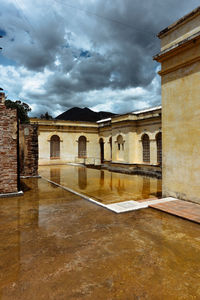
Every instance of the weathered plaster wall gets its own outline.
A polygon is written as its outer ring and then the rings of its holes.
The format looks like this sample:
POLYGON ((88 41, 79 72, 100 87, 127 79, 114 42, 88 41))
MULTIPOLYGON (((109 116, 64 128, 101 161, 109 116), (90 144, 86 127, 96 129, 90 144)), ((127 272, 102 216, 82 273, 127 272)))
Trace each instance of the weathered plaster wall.
POLYGON ((161 131, 161 118, 156 118, 155 120, 141 121, 136 124, 129 123, 124 125, 118 126, 113 125, 112 129, 113 141, 113 162, 119 162, 117 144, 117 136, 121 134, 123 136, 124 144, 124 149, 123 160, 121 159, 124 163, 131 163, 142 164, 143 162, 142 136, 145 132, 149 136, 150 142, 150 164, 157 165, 157 153, 156 134, 161 131))
POLYGON ((6 109, 3 102, 4 101, 2 93, 0 95, 0 194, 10 193, 14 193, 18 192, 17 158, 17 113, 15 109, 6 109))
POLYGON ((91 130, 87 128, 84 129, 76 127, 73 129, 69 130, 69 128, 62 126, 61 129, 53 127, 39 130, 39 165, 50 164, 60 164, 70 162, 84 162, 88 164, 93 163, 99 164, 100 153, 99 138, 98 134, 97 129, 91 130), (60 159, 50 159, 50 140, 53 135, 58 135, 60 138, 60 159), (80 136, 85 136, 87 140, 87 159, 78 158, 78 140, 80 136))
POLYGON ((199 100, 200 90, 200 62, 197 62, 168 74, 164 75, 162 79, 162 98, 163 116, 162 120, 163 142, 163 196, 174 196, 182 199, 189 200, 200 203, 200 186, 199 182, 200 174, 200 122, 199 118, 200 114, 200 104, 199 100))
POLYGON ((149 122, 142 122, 137 128, 137 158, 136 162, 138 163, 142 163, 143 161, 142 141, 142 137, 144 133, 148 135, 149 136, 150 144, 150 164, 155 165, 157 165, 157 149, 156 136, 160 131, 161 133, 161 120, 162 119, 158 118, 156 120, 149 122))
POLYGON ((167 28, 158 35, 161 38, 162 52, 153 58, 162 63, 160 74, 162 77, 162 113, 163 151, 163 196, 171 196, 195 202, 200 203, 200 187, 199 183, 200 173, 200 162, 199 158, 200 154, 200 122, 199 118, 200 114, 200 103, 199 101, 200 89, 200 6, 189 14, 167 28))
POLYGON ((162 51, 180 42, 194 34, 200 31, 200 10, 195 16, 193 15, 192 14, 191 18, 187 19, 174 28, 163 36, 162 35, 161 44, 161 49, 162 51))
POLYGON ((118 123, 120 124, 113 124, 112 127, 112 161, 115 162, 128 163, 129 161, 129 136, 128 138, 129 129, 128 124, 122 124, 118 123), (121 146, 119 151, 118 146, 118 137, 121 136, 122 136, 123 142, 123 147, 121 146))

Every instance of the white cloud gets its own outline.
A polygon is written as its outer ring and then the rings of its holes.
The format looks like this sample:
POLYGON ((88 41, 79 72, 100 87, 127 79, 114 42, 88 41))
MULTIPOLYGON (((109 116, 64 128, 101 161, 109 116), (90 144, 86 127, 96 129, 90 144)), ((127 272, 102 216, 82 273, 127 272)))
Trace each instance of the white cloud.
POLYGON ((47 80, 49 75, 53 75, 51 74, 54 73, 46 69, 42 72, 37 72, 30 71, 23 67, 11 66, 4 66, 0 65, 0 79, 1 85, 8 96, 11 100, 15 100, 19 99, 28 103, 29 105, 33 101, 37 101, 37 99, 30 99, 30 94, 33 93, 39 96, 47 94, 43 87, 47 80))

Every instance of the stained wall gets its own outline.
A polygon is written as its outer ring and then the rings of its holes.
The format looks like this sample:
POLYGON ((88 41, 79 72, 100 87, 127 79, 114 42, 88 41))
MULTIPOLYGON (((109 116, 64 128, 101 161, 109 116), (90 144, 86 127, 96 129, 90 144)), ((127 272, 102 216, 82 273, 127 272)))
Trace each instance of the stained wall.
POLYGON ((200 43, 200 34, 192 35, 198 32, 199 28, 200 14, 200 7, 198 9, 177 23, 174 27, 166 29, 166 32, 160 35, 161 41, 161 45, 165 47, 165 51, 160 53, 155 59, 161 63, 162 89, 162 122, 163 144, 163 184, 162 188, 164 197, 169 196, 200 203, 200 186, 199 182, 200 174, 200 114, 200 43), (174 42, 181 41, 181 44, 174 42), (173 50, 171 47, 173 41, 173 50))
POLYGON ((17 111, 14 109, 7 109, 4 104, 4 93, 0 93, 0 194, 13 193, 18 192, 18 175, 17 154, 17 111))

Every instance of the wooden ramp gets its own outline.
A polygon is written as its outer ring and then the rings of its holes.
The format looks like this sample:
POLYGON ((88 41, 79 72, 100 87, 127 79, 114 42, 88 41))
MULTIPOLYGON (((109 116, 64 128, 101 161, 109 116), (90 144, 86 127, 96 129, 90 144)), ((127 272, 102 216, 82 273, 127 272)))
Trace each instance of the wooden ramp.
POLYGON ((200 223, 200 205, 186 201, 180 200, 176 199, 178 200, 167 202, 161 203, 157 203, 149 205, 149 207, 174 215, 197 223, 200 223))

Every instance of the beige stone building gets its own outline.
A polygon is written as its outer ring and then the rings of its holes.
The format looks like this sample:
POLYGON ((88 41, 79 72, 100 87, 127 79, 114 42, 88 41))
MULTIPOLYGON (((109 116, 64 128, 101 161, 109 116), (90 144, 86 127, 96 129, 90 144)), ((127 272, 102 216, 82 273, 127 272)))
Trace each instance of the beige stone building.
POLYGON ((114 170, 121 170, 125 172, 142 172, 152 174, 161 174, 161 162, 162 158, 161 143, 161 107, 155 107, 150 109, 119 115, 106 119, 95 122, 71 121, 31 119, 31 123, 38 123, 39 139, 39 165, 52 164, 79 163, 83 163, 87 165, 103 165, 109 169, 114 170))
POLYGON ((163 143, 163 196, 173 196, 178 198, 200 203, 200 122, 200 6, 182 18, 159 33, 158 36, 161 40, 161 52, 153 58, 161 63, 161 71, 159 72, 162 78, 162 121, 163 143))

